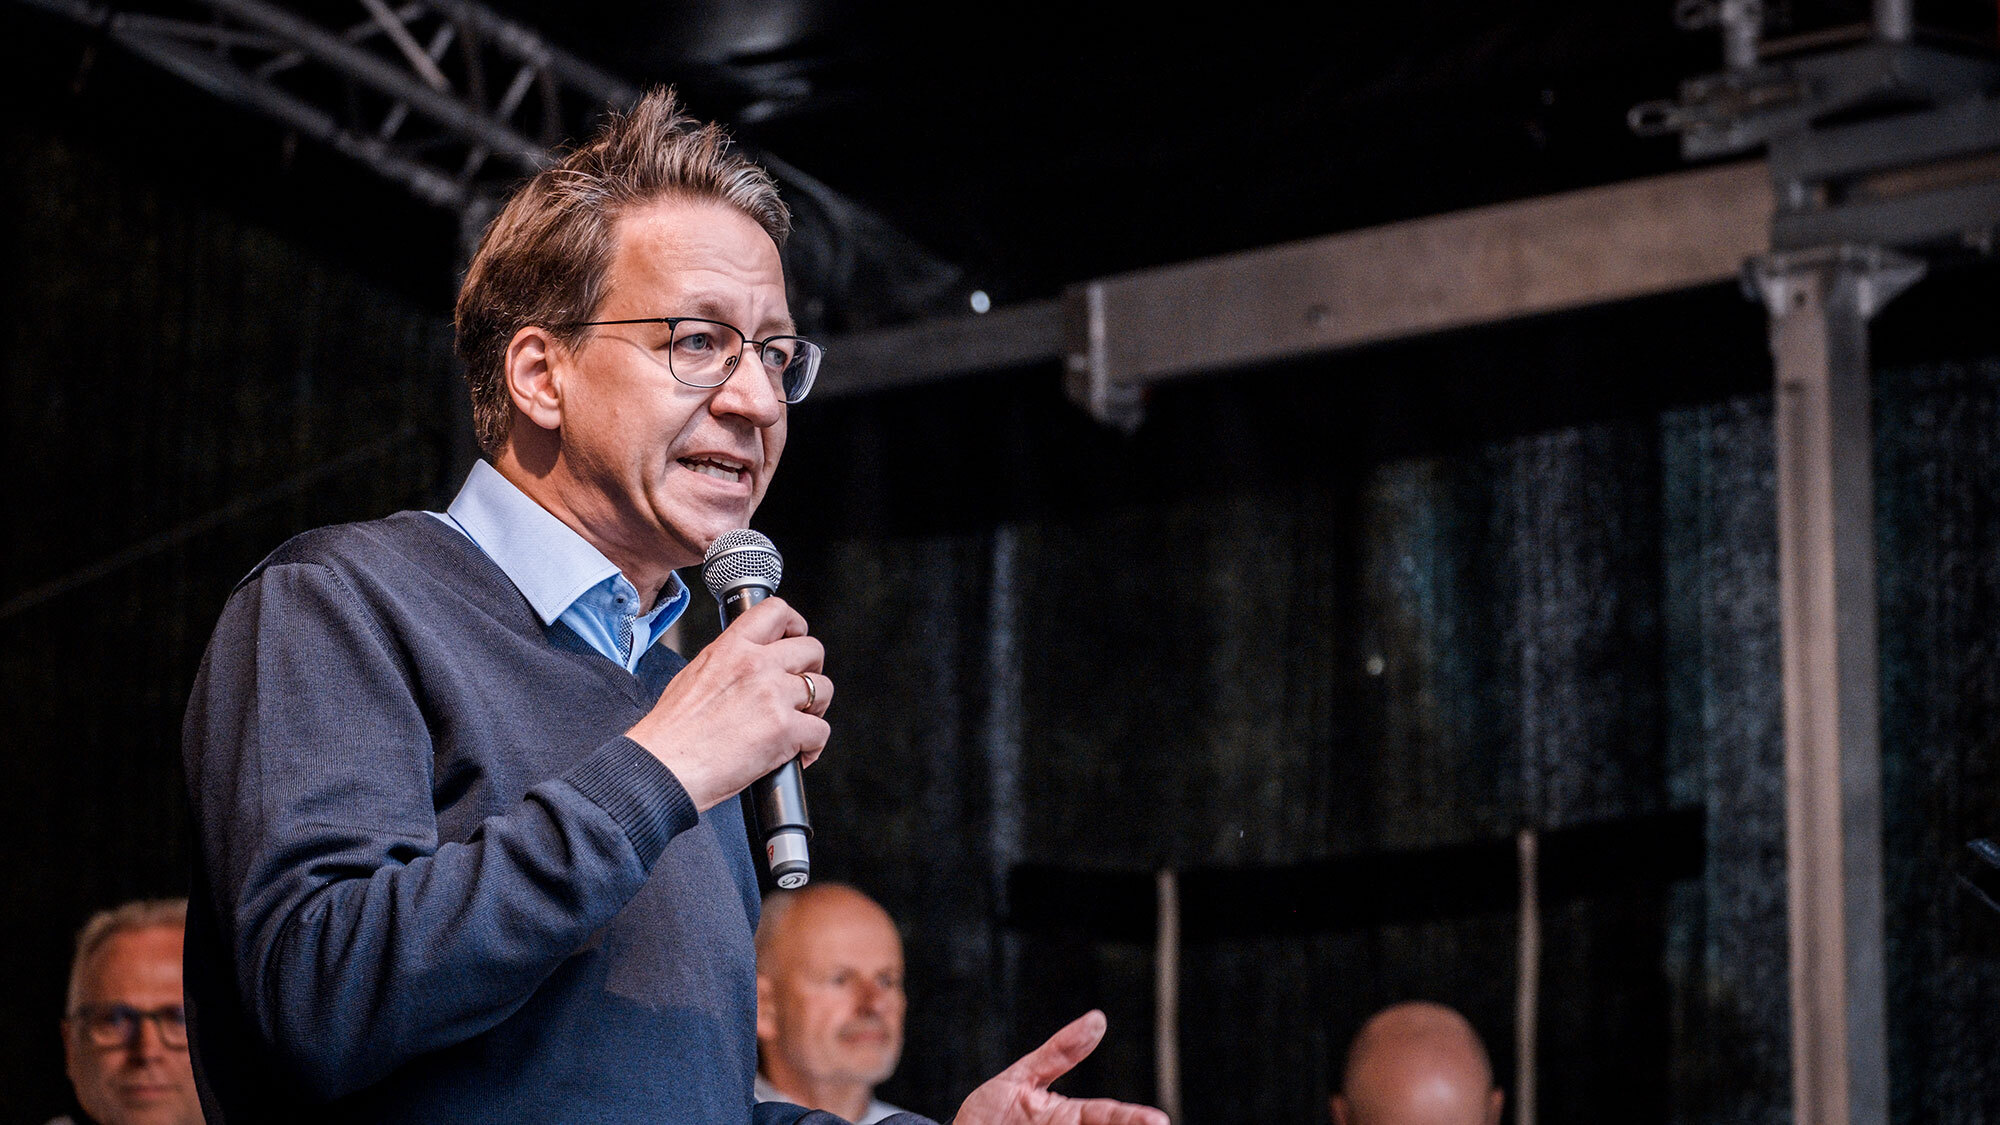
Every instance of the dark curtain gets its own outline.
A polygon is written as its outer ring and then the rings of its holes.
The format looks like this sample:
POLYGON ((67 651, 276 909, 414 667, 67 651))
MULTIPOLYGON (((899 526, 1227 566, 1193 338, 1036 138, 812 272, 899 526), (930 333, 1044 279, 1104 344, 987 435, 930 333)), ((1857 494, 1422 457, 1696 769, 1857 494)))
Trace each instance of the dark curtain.
POLYGON ((255 562, 290 535, 318 525, 439 503, 447 489, 457 411, 448 318, 441 308, 230 207, 229 167, 211 168, 208 181, 174 179, 112 132, 87 139, 57 133, 18 103, 6 116, 5 238, 5 447, 9 453, 0 580, 0 716, 6 749, 0 782, 12 808, 0 822, 7 875, 4 955, 17 974, 0 1008, 0 1121, 45 1121, 68 1097, 57 1032, 73 932, 91 912, 130 898, 185 894, 190 848, 178 745, 187 691, 223 599, 255 562))

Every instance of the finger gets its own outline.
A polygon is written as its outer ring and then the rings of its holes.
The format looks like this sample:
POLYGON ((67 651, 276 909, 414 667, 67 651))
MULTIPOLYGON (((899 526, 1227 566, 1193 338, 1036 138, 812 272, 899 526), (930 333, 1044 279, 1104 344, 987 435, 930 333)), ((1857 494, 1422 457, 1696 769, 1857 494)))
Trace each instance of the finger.
POLYGON ((1091 1010, 1057 1032, 1048 1040, 1003 1071, 999 1078, 1017 1080, 1044 1089, 1088 1056, 1102 1039, 1107 1027, 1106 1018, 1101 1011, 1091 1010))
POLYGON ((1077 1119, 1080 1125, 1170 1125, 1166 1114, 1156 1108, 1108 1099, 1093 1099, 1072 1099, 1070 1105, 1078 1110, 1077 1119))
POLYGON ((800 713, 801 735, 797 743, 797 755, 801 768, 809 767, 823 752, 830 737, 830 725, 819 717, 800 713))
POLYGON ((808 714, 824 717, 830 707, 834 692, 832 680, 823 673, 811 672, 796 673, 805 689, 805 697, 801 702, 800 710, 808 714))
POLYGON ((783 638, 763 646, 764 654, 781 668, 790 672, 808 672, 823 673, 825 652, 824 645, 816 638, 802 635, 783 638))
POLYGON ((756 644, 768 644, 783 638, 806 636, 807 628, 804 618, 781 598, 771 596, 750 608, 727 627, 725 633, 756 644))

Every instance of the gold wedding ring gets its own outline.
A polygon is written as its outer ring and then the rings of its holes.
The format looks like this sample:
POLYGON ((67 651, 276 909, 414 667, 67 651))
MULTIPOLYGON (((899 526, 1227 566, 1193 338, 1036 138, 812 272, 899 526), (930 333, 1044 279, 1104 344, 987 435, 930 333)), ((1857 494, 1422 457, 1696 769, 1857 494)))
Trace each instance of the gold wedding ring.
POLYGON ((808 695, 807 702, 804 709, 807 713, 812 713, 817 701, 817 692, 813 677, 810 673, 802 672, 798 674, 804 682, 808 695))

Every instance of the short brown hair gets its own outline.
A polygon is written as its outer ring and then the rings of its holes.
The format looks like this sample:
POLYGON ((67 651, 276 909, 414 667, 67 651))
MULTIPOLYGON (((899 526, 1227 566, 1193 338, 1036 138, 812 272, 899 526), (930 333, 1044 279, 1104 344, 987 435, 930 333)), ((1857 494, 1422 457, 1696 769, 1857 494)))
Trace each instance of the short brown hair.
POLYGON ((80 1001, 85 966, 93 955, 113 937, 122 933, 159 928, 185 930, 188 901, 184 898, 131 901, 92 915, 79 930, 71 966, 65 1009, 66 1017, 74 1014, 80 1001))
POLYGON ((614 222, 628 207, 674 196, 725 203, 756 221, 781 248, 790 230, 790 216, 768 172, 733 150, 721 127, 696 121, 682 113, 670 88, 650 90, 628 113, 612 113, 593 138, 536 175, 513 196, 487 228, 468 269, 456 306, 456 348, 466 370, 479 446, 492 457, 506 440, 511 414, 503 376, 506 348, 520 328, 539 324, 567 344, 582 335, 575 323, 589 319, 601 301, 615 243, 614 222))

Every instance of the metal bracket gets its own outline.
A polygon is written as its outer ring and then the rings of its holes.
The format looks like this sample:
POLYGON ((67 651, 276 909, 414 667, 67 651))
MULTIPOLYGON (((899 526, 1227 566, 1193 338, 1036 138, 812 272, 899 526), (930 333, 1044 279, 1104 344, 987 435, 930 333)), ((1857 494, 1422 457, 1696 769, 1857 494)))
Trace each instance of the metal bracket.
POLYGON ((1647 103, 1632 110, 1627 120, 1641 134, 1680 133, 1684 156, 1703 159, 1767 145, 1775 200, 1771 245, 1778 250, 1853 244, 1924 248, 1944 246, 1991 249, 2000 218, 2000 63, 1904 42, 1872 42, 1865 45, 1703 77, 1684 83, 1679 101, 1647 103))
POLYGON ((1706 159, 1745 152, 1784 136, 1802 134, 1833 115, 1861 112, 1872 106, 1909 108, 1982 95, 1995 83, 1996 69, 1992 62, 1910 43, 1874 42, 1848 49, 1772 62, 1683 81, 1679 99, 1643 103, 1628 112, 1628 125, 1641 136, 1680 134, 1683 154, 1687 159, 1706 159))
POLYGON ((1810 273, 1825 276, 1831 284, 1818 285, 1827 305, 1853 313, 1865 322, 1926 274, 1928 267, 1925 261, 1884 247, 1843 245, 1773 253, 1746 262, 1742 284, 1747 295, 1761 299, 1774 318, 1783 316, 1812 296, 1802 288, 1802 278, 1810 273))
POLYGON ((1100 422, 1130 434, 1144 421, 1144 385, 1118 379, 1110 367, 1106 283, 1099 281, 1075 287, 1065 294, 1065 389, 1070 398, 1100 422))

